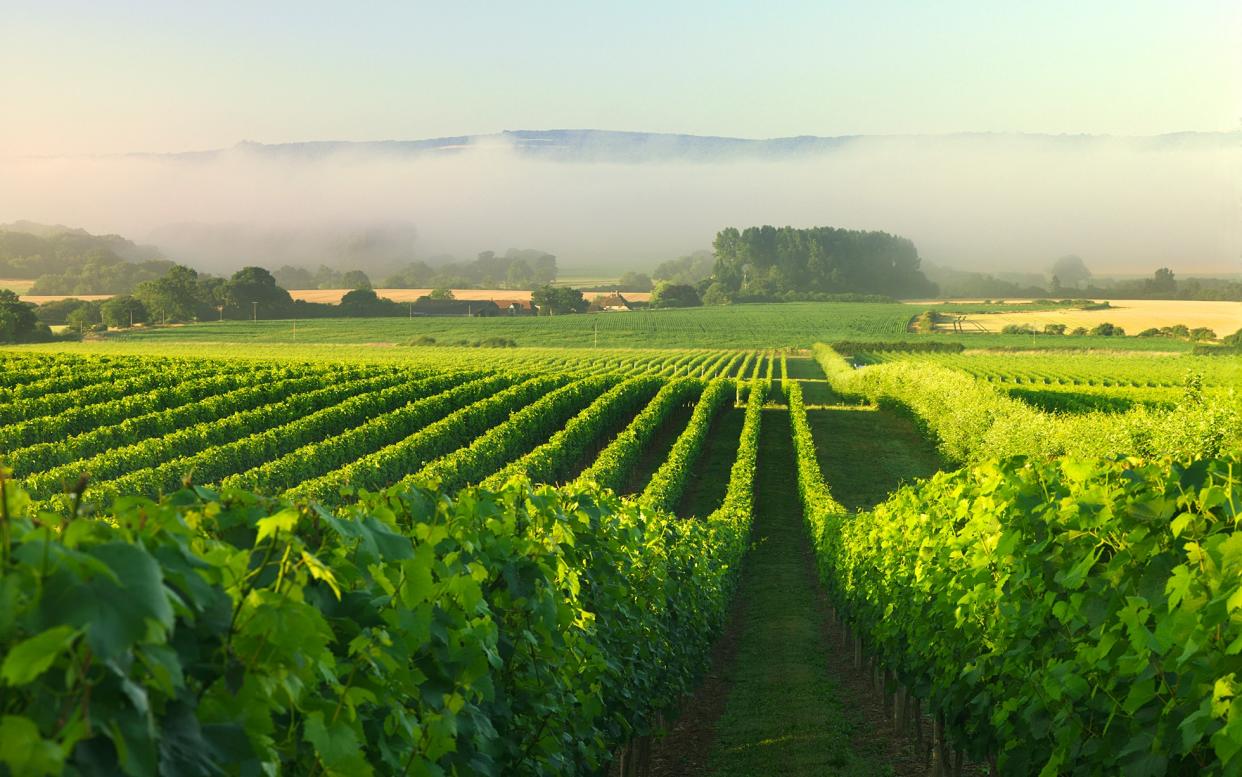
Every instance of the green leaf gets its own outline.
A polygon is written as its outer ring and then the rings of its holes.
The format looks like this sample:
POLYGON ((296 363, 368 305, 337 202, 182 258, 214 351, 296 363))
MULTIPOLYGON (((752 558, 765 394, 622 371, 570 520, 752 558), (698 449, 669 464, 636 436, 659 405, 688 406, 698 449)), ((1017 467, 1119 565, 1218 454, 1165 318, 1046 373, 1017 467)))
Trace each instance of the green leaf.
POLYGON ((41 624, 44 628, 66 624, 85 630, 88 642, 101 660, 115 658, 148 635, 149 624, 168 630, 173 626, 174 615, 158 563, 141 546, 116 542, 86 548, 82 551, 100 562, 108 574, 97 574, 84 580, 63 570, 49 577, 39 611, 41 624))
POLYGON ((325 722, 323 713, 317 711, 308 714, 304 727, 304 737, 315 749, 322 764, 329 775, 372 775, 373 770, 362 755, 362 749, 354 730, 340 718, 333 722, 325 722))
POLYGON ((77 629, 63 624, 44 631, 19 643, 11 649, 0 667, 0 676, 8 685, 19 686, 31 682, 48 669, 64 650, 68 648, 79 633, 77 629))
POLYGON ((1152 678, 1136 681, 1132 686, 1122 706, 1126 713, 1132 715, 1155 696, 1155 682, 1152 678))
POLYGON ((262 518, 257 521, 257 530, 256 545, 265 539, 273 536, 279 531, 291 532, 299 520, 299 511, 295 508, 289 507, 269 517, 262 518))
POLYGON ((1171 530, 1174 537, 1180 536, 1187 526, 1195 519, 1194 513, 1184 512, 1174 518, 1170 525, 1171 530))
POLYGON ((43 777, 47 775, 60 775, 63 769, 64 754, 55 744, 42 738, 36 724, 29 719, 21 716, 7 715, 0 719, 0 763, 7 765, 11 774, 26 777, 43 777))
POLYGON ((422 544, 415 552, 414 557, 405 563, 405 579, 401 591, 402 604, 407 608, 413 608, 422 602, 429 601, 434 591, 434 585, 431 567, 434 557, 434 548, 428 544, 422 544))
POLYGON ((306 551, 301 551, 301 557, 307 568, 313 578, 325 582, 331 589, 338 600, 341 598, 341 591, 336 579, 331 569, 317 558, 306 551))

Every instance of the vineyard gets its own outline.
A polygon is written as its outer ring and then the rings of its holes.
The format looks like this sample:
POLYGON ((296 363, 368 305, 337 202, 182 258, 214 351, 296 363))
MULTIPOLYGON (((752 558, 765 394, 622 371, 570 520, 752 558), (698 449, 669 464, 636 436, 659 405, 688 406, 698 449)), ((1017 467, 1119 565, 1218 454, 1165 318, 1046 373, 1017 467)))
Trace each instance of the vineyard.
POLYGON ((1242 361, 1233 357, 860 351, 847 358, 821 342, 786 348, 756 319, 755 346, 687 348, 638 348, 404 348, 399 358, 307 358, 314 348, 270 358, 227 359, 26 350, 0 354, 0 462, 3 472, 0 764, 12 774, 508 774, 839 773, 933 773, 1232 774, 1241 772, 1242 554, 1233 534, 1242 500, 1242 361))

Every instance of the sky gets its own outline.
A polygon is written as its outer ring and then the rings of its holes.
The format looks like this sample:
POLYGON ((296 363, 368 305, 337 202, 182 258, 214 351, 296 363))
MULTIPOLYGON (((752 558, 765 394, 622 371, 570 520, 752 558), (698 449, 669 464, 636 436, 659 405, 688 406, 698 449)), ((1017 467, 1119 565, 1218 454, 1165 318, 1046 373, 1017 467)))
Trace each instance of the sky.
POLYGON ((0 0, 0 89, 6 108, 0 126, 0 155, 107 154, 134 151, 165 152, 226 147, 242 141, 409 139, 516 129, 589 128, 757 137, 812 135, 1019 132, 1145 135, 1189 130, 1222 131, 1242 128, 1242 4, 1236 0, 983 2, 834 2, 830 0, 563 2, 453 2, 187 1, 0 0))

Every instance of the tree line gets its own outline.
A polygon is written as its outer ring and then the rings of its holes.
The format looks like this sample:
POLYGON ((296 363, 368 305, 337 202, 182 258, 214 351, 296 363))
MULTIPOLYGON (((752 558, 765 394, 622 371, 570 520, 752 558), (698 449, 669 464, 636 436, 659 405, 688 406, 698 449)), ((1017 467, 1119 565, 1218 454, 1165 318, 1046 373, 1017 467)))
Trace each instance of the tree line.
POLYGON ((129 292, 143 281, 158 278, 174 264, 161 257, 157 248, 138 245, 118 235, 93 235, 79 229, 22 222, 0 226, 0 278, 35 280, 30 294, 112 294, 129 292))
POLYGON ((929 268, 928 274, 940 285, 941 296, 948 298, 990 297, 995 298, 1034 298, 1048 295, 1121 299, 1150 299, 1216 301, 1242 301, 1242 280, 1200 277, 1180 278, 1168 267, 1157 268, 1149 277, 1118 279, 1096 277, 1082 258, 1071 254, 1059 258, 1050 265, 1045 273, 997 274, 963 271, 940 267, 929 268))

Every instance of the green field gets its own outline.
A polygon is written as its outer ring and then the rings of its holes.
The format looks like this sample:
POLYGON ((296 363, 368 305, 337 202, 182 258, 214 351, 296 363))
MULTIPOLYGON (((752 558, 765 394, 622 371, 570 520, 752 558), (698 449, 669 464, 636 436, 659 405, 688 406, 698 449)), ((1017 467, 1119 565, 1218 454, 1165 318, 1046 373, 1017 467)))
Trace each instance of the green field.
MULTIPOLYGON (((407 344, 418 338, 433 337, 438 345, 456 345, 496 337, 506 337, 525 347, 588 348, 808 348, 815 342, 908 340, 959 343, 971 348, 1056 349, 1125 349, 1143 351, 1177 352, 1191 349, 1190 343, 1166 338, 1039 336, 984 334, 917 334, 906 330, 921 308, 904 304, 848 303, 784 303, 539 317, 322 319, 245 322, 226 321, 110 332, 107 342, 153 344, 172 343, 198 346, 220 344, 250 347, 267 344, 345 344, 378 347, 407 344)), ((980 305, 938 305, 945 310, 973 310, 980 305)))

